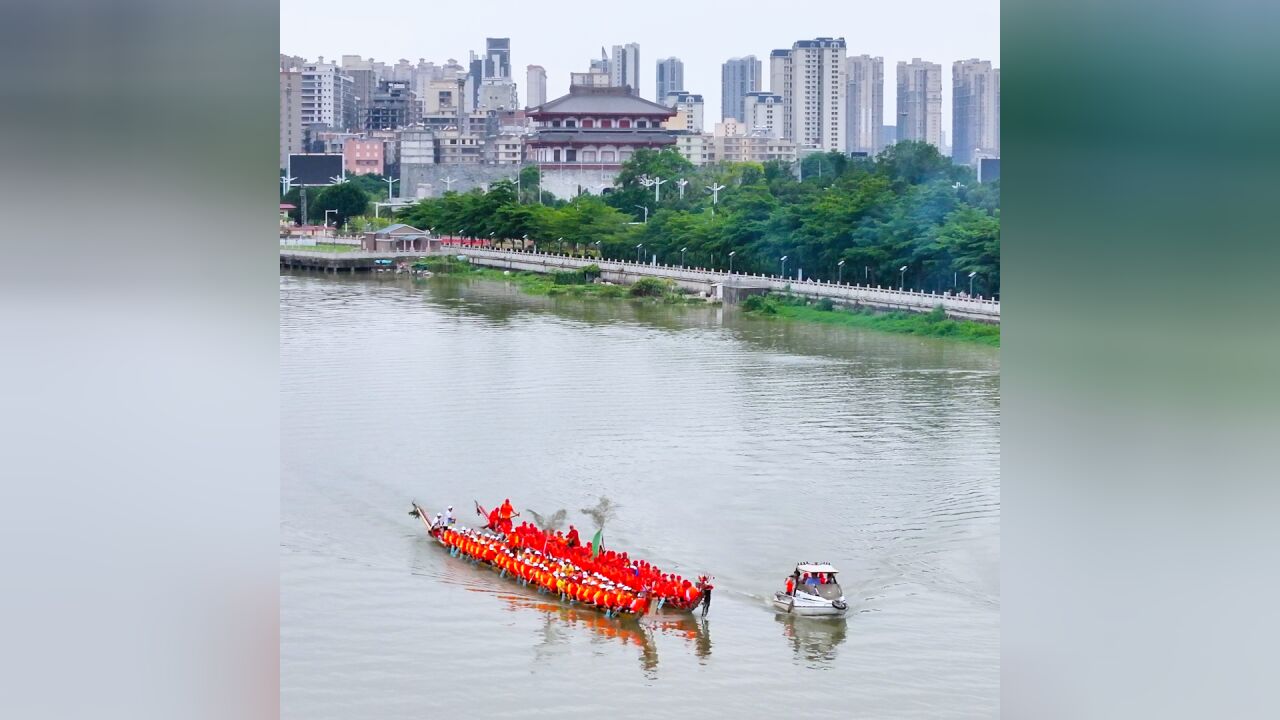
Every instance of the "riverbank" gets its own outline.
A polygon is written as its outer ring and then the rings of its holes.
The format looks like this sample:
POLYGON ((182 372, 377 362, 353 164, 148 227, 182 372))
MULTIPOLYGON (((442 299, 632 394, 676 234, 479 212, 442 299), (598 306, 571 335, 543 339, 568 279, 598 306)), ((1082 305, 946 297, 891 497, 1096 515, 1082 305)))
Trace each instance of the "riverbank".
POLYGON ((706 299, 697 295, 684 293, 672 282, 654 278, 644 278, 628 286, 597 282, 600 272, 597 267, 590 265, 580 270, 548 273, 538 273, 519 271, 508 271, 478 266, 459 261, 449 256, 423 258, 410 266, 416 270, 424 270, 437 275, 491 280, 515 283, 522 291, 532 295, 607 298, 617 299, 624 298, 669 303, 707 303, 706 299))
POLYGON ((930 313, 880 312, 864 308, 845 308, 826 301, 811 302, 797 296, 775 295, 771 294, 750 297, 741 305, 744 311, 754 316, 790 321, 803 321, 871 329, 892 333, 916 335, 981 344, 998 348, 1000 344, 1000 326, 981 322, 949 319, 939 308, 930 313))
MULTIPOLYGON (((834 304, 829 300, 811 300, 798 295, 772 293, 750 297, 740 306, 749 316, 838 325, 902 334, 930 337, 996 347, 1000 347, 1000 326, 995 324, 948 318, 940 308, 928 313, 878 311, 867 307, 850 308, 834 304)), ((412 264, 412 269, 443 276, 482 279, 514 283, 524 292, 530 295, 637 299, 674 304, 681 303, 705 304, 707 300, 702 296, 682 292, 672 282, 654 278, 644 278, 629 286, 596 282, 600 270, 592 264, 579 270, 548 273, 509 271, 478 266, 448 255, 420 259, 412 264)))

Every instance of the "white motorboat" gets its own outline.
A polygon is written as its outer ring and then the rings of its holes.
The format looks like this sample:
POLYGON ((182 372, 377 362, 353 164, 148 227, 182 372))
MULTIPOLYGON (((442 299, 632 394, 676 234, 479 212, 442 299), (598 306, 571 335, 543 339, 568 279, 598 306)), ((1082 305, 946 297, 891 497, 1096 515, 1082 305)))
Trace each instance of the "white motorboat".
POLYGON ((837 570, 828 562, 802 562, 797 564, 794 572, 787 578, 785 589, 776 593, 772 602, 778 612, 801 616, 843 616, 848 608, 843 592, 836 580, 837 570))

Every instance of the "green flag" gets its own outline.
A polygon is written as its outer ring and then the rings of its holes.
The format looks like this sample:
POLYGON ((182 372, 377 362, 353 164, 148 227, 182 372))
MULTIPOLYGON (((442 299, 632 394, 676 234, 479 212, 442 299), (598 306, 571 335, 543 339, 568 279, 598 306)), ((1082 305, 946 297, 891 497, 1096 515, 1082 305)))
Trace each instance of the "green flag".
POLYGON ((597 558, 601 550, 603 528, 597 529, 597 531, 592 540, 592 559, 597 558))

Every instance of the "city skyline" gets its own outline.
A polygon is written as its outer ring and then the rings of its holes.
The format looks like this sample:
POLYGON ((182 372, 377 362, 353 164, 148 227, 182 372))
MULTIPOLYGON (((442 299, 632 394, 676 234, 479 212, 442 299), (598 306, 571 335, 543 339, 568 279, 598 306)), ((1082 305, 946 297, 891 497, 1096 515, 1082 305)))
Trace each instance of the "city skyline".
MULTIPOLYGON (((451 57, 466 65, 471 52, 483 52, 486 38, 510 37, 510 66, 522 68, 534 63, 547 69, 547 100, 567 94, 570 72, 586 72, 589 59, 599 55, 600 48, 636 42, 640 47, 640 81, 643 97, 651 97, 656 87, 654 59, 675 56, 684 62, 684 90, 704 96, 708 126, 720 121, 722 64, 731 58, 752 55, 766 60, 774 49, 790 48, 795 41, 820 37, 845 37, 848 55, 883 56, 886 69, 917 57, 941 65, 949 75, 952 62, 976 57, 1000 68, 998 2, 963 7, 928 1, 924 11, 933 23, 903 23, 903 10, 886 7, 828 7, 820 24, 801 17, 778 16, 776 8, 750 0, 737 6, 734 18, 760 17, 760 22, 736 21, 731 36, 708 36, 698 28, 724 25, 724 15, 713 7, 655 0, 634 17, 620 18, 616 25, 565 35, 561 24, 539 7, 498 0, 482 16, 464 7, 422 5, 404 2, 387 3, 386 9, 398 22, 380 23, 387 15, 369 15, 366 35, 357 32, 364 20, 331 21, 335 17, 345 17, 346 9, 332 0, 281 0, 281 53, 336 60, 345 54, 355 54, 392 64, 402 58, 415 62, 421 58, 441 64, 451 57), (437 24, 448 28, 447 33, 432 33, 437 24)), ((887 70, 882 124, 895 125, 896 84, 887 70)), ((951 129, 952 89, 948 78, 943 89, 942 128, 951 129)), ((513 73, 522 105, 528 99, 524 73, 513 73)), ((761 90, 770 90, 766 68, 761 90)))

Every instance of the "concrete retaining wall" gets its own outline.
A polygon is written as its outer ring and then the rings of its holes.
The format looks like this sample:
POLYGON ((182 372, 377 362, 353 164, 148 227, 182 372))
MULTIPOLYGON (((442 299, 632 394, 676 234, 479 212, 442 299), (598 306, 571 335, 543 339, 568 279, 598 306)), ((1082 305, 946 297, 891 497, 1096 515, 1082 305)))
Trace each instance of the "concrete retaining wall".
MULTIPOLYGON (((828 298, 834 303, 869 306, 880 309, 928 312, 940 304, 950 317, 998 323, 1000 318, 1000 302, 991 300, 957 297, 943 294, 902 291, 876 287, 815 281, 795 281, 778 277, 724 272, 699 268, 643 264, 612 260, 601 260, 561 255, 484 249, 461 246, 444 246, 441 253, 465 256, 472 262, 489 267, 544 273, 556 270, 572 270, 596 263, 601 269, 603 279, 620 284, 629 284, 642 277, 657 277, 671 280, 686 290, 723 296, 717 286, 736 288, 766 288, 771 291, 792 293, 817 299, 828 298)), ((728 298, 750 294, 746 293, 722 293, 728 298)))

